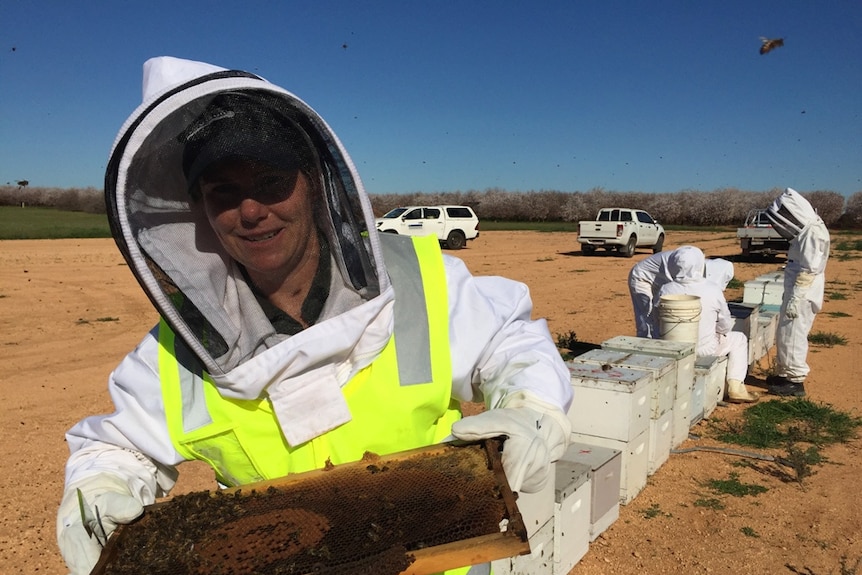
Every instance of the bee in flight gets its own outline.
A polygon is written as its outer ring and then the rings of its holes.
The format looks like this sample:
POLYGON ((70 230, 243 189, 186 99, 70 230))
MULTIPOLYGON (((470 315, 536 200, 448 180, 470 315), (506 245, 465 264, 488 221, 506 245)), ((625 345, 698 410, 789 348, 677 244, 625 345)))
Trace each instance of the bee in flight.
POLYGON ((765 37, 760 37, 762 44, 759 51, 761 55, 765 54, 769 52, 775 48, 783 46, 784 42, 783 38, 770 39, 765 37))

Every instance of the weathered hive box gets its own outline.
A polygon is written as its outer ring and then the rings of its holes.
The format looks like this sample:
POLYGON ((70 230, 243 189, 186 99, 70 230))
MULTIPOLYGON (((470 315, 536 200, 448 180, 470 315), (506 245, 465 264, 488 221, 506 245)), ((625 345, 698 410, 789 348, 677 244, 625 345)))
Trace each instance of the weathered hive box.
POLYGON ((635 337, 631 336, 617 336, 602 343, 602 349, 635 352, 640 354, 653 355, 673 359, 676 363, 676 385, 673 409, 674 417, 672 439, 672 447, 676 447, 687 439, 690 427, 691 411, 691 394, 694 381, 695 347, 694 343, 635 337))
POLYGON ((631 369, 651 372, 654 380, 651 389, 650 418, 656 419, 672 409, 676 385, 676 365, 673 360, 665 357, 630 352, 595 349, 586 352, 572 359, 572 363, 582 363, 594 365, 611 365, 631 369))
POLYGON ((566 459, 565 455, 556 464, 555 473, 554 549, 553 554, 555 575, 567 575, 570 571, 588 551, 590 540, 591 486, 591 468, 588 464, 566 459))
POLYGON ((695 377, 696 381, 702 381, 704 392, 703 417, 708 418, 715 410, 719 402, 723 400, 725 388, 727 360, 727 356, 718 357, 716 356, 704 356, 696 360, 695 367, 695 377))
POLYGON ((586 465, 589 469, 590 497, 590 541, 593 541, 619 518, 619 497, 622 465, 621 454, 619 450, 584 443, 572 442, 561 459, 572 462, 586 465))
POLYGON ((782 302, 784 289, 784 271, 777 271, 759 276, 744 283, 743 303, 752 304, 758 304, 766 306, 780 306, 782 302))
POLYGON ((735 302, 727 302, 731 315, 734 319, 733 331, 738 331, 746 335, 748 339, 748 362, 749 366, 753 365, 759 358, 757 355, 757 338, 758 320, 760 304, 750 304, 735 302))
POLYGON ((635 370, 609 365, 598 365, 567 362, 574 391, 574 399, 568 413, 574 433, 617 440, 626 443, 648 430, 650 415, 650 396, 653 379, 651 372, 635 370))

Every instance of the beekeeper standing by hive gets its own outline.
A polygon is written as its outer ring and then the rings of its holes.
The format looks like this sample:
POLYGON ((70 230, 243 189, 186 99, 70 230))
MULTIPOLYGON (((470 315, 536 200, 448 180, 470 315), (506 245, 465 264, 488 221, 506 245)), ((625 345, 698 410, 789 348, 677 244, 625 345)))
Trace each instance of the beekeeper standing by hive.
POLYGON ((767 378, 768 393, 783 396, 805 396, 804 381, 810 370, 807 363, 808 337, 816 315, 822 307, 825 282, 825 271, 830 249, 830 236, 825 224, 808 201, 794 189, 788 188, 776 198, 766 212, 775 230, 790 242, 784 272, 784 289, 776 337, 777 373, 767 378))
POLYGON ((108 382, 115 413, 85 418, 66 434, 70 450, 57 529, 60 550, 73 574, 89 573, 99 557, 100 545, 84 525, 77 495, 79 489, 88 508, 98 508, 106 533, 142 514, 142 507, 167 494, 176 482, 180 462, 197 459, 210 463, 221 486, 235 486, 360 459, 366 451, 387 454, 437 443, 451 435, 469 441, 505 435, 502 463, 513 491, 540 490, 549 479, 550 464, 564 453, 571 432, 566 414, 573 396, 568 373, 543 320, 531 320, 532 306, 527 286, 500 277, 473 277, 461 260, 442 255, 437 239, 378 235, 370 202, 349 156, 323 119, 294 95, 254 75, 163 56, 144 65, 144 101, 122 127, 110 156, 105 185, 112 235, 162 319, 112 373, 108 382), (485 401, 486 411, 461 420, 460 401, 485 401))
POLYGON ((748 367, 748 340, 745 334, 731 330, 734 324, 721 286, 714 280, 707 280, 705 276, 705 260, 703 252, 694 246, 685 246, 673 251, 668 261, 668 268, 673 281, 664 285, 659 292, 659 304, 661 296, 675 294, 685 294, 700 297, 701 313, 698 325, 698 339, 695 352, 697 357, 710 356, 727 356, 726 395, 728 401, 735 403, 750 403, 758 401, 758 394, 749 392, 744 384, 748 367))

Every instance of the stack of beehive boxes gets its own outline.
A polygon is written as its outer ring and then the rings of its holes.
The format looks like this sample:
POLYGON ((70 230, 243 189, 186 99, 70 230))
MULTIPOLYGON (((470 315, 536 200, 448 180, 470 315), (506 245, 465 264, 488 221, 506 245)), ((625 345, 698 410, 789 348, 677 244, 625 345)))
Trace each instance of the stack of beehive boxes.
MULTIPOLYGON (((630 503, 645 486, 647 476, 655 473, 668 458, 672 450, 688 438, 691 426, 712 414, 724 396, 727 357, 695 357, 695 343, 618 336, 605 341, 599 349, 587 352, 567 362, 576 398, 568 415, 573 427, 572 445, 555 466, 555 478, 538 494, 521 494, 518 503, 526 525, 531 549, 531 554, 492 562, 495 575, 566 575, 588 551, 589 545, 618 518, 620 506, 630 503)), ((730 306, 736 320, 734 329, 745 333, 749 340, 749 362, 753 363, 765 355, 774 344, 779 309, 783 292, 783 272, 774 272, 745 283, 744 302, 730 306)))

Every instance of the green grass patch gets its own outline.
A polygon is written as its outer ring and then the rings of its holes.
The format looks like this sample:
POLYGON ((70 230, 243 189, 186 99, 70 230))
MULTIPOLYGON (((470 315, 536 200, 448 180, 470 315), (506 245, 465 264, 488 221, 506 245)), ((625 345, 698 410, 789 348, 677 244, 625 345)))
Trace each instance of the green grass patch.
POLYGON ((738 497, 742 497, 750 495, 755 496, 768 491, 767 487, 761 485, 755 484, 742 483, 739 479, 739 475, 734 472, 730 474, 729 478, 724 480, 714 479, 707 481, 707 486, 716 493, 738 497))
POLYGON ((746 409, 739 420, 718 422, 715 427, 717 438, 727 443, 762 448, 774 448, 801 442, 819 446, 845 442, 855 437, 857 429, 862 423, 862 419, 837 410, 828 405, 815 403, 804 398, 794 398, 789 400, 763 401, 746 409))
POLYGON ((737 289, 744 288, 744 282, 740 280, 739 280, 734 277, 728 283, 726 287, 726 289, 737 289))
POLYGON ((836 318, 853 317, 849 314, 844 312, 838 311, 834 311, 830 312, 826 312, 826 316, 827 315, 831 317, 836 318))
POLYGON ((721 501, 720 499, 714 498, 701 498, 694 501, 694 506, 697 507, 705 508, 717 511, 725 509, 725 505, 721 501))
POLYGON ((855 251, 862 251, 862 239, 853 239, 851 240, 842 240, 836 243, 833 249, 840 252, 855 251))
POLYGON ((740 529, 740 530, 743 534, 749 537, 753 537, 756 538, 760 537, 754 529, 750 527, 746 526, 745 526, 740 529))
POLYGON ((826 295, 829 300, 844 300, 848 299, 847 295, 843 293, 839 292, 833 292, 826 295))
POLYGON ((27 239, 101 238, 111 238, 111 233, 106 215, 67 211, 45 208, 6 206, 0 206, 0 240, 27 239))
POLYGON ((808 340, 811 344, 826 347, 832 347, 836 345, 847 345, 847 340, 842 336, 837 334, 817 331, 819 332, 812 333, 808 335, 808 340))

